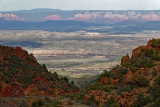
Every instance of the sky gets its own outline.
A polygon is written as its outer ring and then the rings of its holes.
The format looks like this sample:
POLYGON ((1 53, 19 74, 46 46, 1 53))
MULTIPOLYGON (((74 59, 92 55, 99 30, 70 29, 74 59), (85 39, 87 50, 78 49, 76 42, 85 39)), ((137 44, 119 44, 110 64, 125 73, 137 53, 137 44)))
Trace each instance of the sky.
POLYGON ((19 10, 39 8, 50 8, 54 9, 71 10, 159 10, 160 8, 160 0, 0 0, 0 11, 6 11, 19 10))

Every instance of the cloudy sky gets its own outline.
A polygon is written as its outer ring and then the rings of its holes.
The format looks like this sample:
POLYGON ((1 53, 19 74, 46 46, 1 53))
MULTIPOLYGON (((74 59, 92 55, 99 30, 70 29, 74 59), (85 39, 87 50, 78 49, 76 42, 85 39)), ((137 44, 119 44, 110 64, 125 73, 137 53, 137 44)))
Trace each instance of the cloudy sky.
POLYGON ((160 9, 160 0, 0 0, 0 11, 17 10, 25 9, 42 8, 50 8, 57 9, 74 10, 76 9, 81 10, 126 10, 130 9, 135 10, 155 10, 160 9))

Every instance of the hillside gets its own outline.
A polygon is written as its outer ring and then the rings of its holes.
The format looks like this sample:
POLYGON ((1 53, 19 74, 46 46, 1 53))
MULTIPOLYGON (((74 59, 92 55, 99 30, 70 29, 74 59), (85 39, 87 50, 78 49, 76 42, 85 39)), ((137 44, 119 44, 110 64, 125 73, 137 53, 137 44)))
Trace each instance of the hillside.
POLYGON ((127 54, 128 55, 122 57, 121 61, 121 65, 115 66, 112 70, 108 71, 104 71, 97 79, 94 83, 88 86, 78 94, 75 94, 74 99, 78 99, 83 101, 85 104, 93 106, 106 107, 144 107, 142 106, 149 107, 156 107, 160 106, 160 39, 153 39, 148 42, 147 46, 140 46, 132 51, 132 55, 131 57, 127 54))
POLYGON ((32 54, 28 54, 28 52, 19 47, 12 47, 4 46, 0 46, 0 97, 18 97, 34 96, 43 97, 47 96, 50 97, 54 97, 60 95, 62 95, 68 93, 74 93, 78 92, 78 88, 76 88, 73 84, 69 83, 68 84, 68 79, 64 77, 61 78, 60 79, 56 73, 52 74, 48 71, 45 65, 40 65, 32 54))

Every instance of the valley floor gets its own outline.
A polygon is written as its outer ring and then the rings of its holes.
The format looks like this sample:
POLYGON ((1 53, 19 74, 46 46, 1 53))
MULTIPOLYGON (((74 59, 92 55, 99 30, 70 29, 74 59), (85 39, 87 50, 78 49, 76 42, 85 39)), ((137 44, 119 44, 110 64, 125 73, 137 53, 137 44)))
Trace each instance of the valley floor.
MULTIPOLYGON (((12 30, 8 31, 0 31, 0 44, 5 45, 16 46, 20 46, 24 49, 34 54, 39 63, 44 64, 46 64, 48 68, 51 72, 57 72, 59 75, 64 76, 71 78, 70 80, 72 80, 82 78, 90 78, 91 76, 95 76, 100 74, 103 70, 112 68, 114 66, 120 64, 120 61, 121 57, 127 53, 131 54, 131 50, 140 45, 142 45, 146 44, 149 39, 154 38, 158 38, 160 34, 160 31, 151 31, 135 32, 132 34, 112 34, 92 32, 79 31, 77 32, 57 32, 37 31, 31 30, 29 31, 25 30, 17 31, 12 30)), ((78 82, 75 83, 78 84, 78 82)))

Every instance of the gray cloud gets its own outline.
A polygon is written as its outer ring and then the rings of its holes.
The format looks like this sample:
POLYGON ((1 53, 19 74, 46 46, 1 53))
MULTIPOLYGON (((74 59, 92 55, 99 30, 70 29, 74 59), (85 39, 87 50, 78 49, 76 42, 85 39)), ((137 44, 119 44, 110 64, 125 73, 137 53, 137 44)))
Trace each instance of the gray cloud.
POLYGON ((13 7, 16 9, 23 9, 40 8, 49 8, 66 9, 70 9, 68 10, 76 9, 91 10, 89 9, 96 10, 116 10, 125 10, 129 9, 138 10, 145 10, 160 9, 160 0, 0 0, 0 10, 5 10, 9 9, 13 7))

